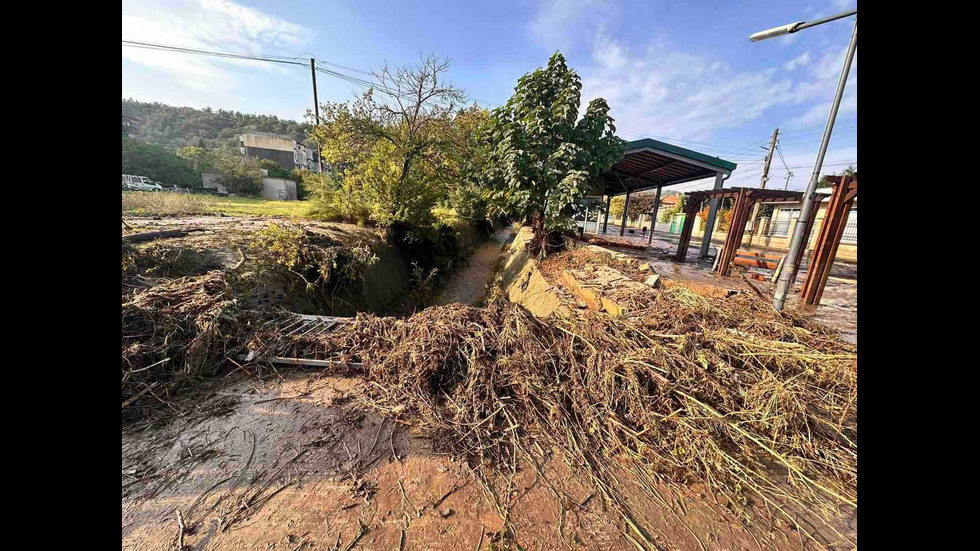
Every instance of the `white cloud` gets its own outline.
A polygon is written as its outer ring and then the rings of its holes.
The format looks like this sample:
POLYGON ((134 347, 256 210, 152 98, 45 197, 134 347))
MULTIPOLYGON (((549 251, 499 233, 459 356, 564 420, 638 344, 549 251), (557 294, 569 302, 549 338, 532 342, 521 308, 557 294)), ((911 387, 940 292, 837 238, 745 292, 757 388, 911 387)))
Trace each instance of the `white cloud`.
MULTIPOLYGON (((846 51, 841 51, 840 44, 828 48, 817 62, 807 67, 808 80, 798 83, 794 89, 797 103, 812 101, 819 101, 800 115, 792 118, 784 125, 789 129, 796 129, 825 124, 840 77, 846 51)), ((838 118, 855 114, 857 110, 857 54, 854 55, 838 114, 838 118)))
POLYGON ((801 55, 785 63, 782 67, 787 71, 792 71, 798 67, 802 67, 808 65, 813 58, 808 50, 801 55))
POLYGON ((682 139, 705 139, 716 129, 737 127, 760 116, 765 110, 775 105, 795 101, 791 80, 777 77, 774 69, 751 72, 736 72, 723 62, 679 51, 671 44, 661 41, 652 44, 642 52, 633 53, 610 37, 600 35, 595 42, 593 57, 596 66, 582 68, 580 72, 583 78, 583 105, 595 97, 604 97, 611 106, 612 115, 617 119, 617 127, 627 132, 650 135, 670 136, 682 139))
MULTIPOLYGON (((832 104, 831 98, 828 101, 817 104, 808 109, 805 113, 797 117, 791 119, 786 123, 785 127, 789 129, 805 128, 819 124, 825 124, 829 115, 832 104)), ((845 91, 840 104, 837 117, 838 120, 842 119, 857 113, 857 78, 850 78, 845 86, 845 91)))
POLYGON ((567 50, 583 37, 591 33, 595 25, 601 25, 617 13, 618 9, 606 0, 546 0, 528 24, 528 31, 533 39, 549 49, 560 49, 567 50))
MULTIPOLYGON (((148 1, 124 3, 122 17, 122 39, 209 50, 235 52, 248 54, 294 52, 312 39, 313 31, 297 24, 291 23, 253 8, 240 5, 228 0, 190 0, 178 3, 164 3, 148 1)), ((123 46, 122 57, 133 62, 174 75, 179 83, 194 89, 228 94, 234 87, 236 80, 228 68, 244 66, 274 72, 282 72, 282 66, 266 62, 226 59, 123 46)))

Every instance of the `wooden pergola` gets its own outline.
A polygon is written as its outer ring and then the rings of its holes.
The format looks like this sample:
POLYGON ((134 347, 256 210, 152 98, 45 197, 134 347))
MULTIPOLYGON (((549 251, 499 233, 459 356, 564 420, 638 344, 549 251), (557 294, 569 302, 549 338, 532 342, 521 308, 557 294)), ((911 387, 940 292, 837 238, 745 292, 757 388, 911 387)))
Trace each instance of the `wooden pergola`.
POLYGON ((811 261, 801 290, 800 303, 805 305, 814 306, 819 304, 834 260, 843 235, 850 210, 857 195, 857 175, 828 177, 832 182, 832 192, 811 261))
MULTIPOLYGON (((731 267, 741 243, 747 222, 756 203, 802 202, 804 194, 798 191, 772 190, 737 187, 726 189, 693 192, 689 194, 686 206, 686 215, 675 260, 683 262, 686 257, 696 215, 705 199, 718 200, 729 198, 734 200, 731 223, 725 242, 718 255, 716 270, 720 275, 727 276, 731 275, 731 267)), ((819 193, 817 199, 813 204, 808 223, 808 227, 804 228, 806 236, 811 232, 823 195, 819 193)), ((702 239, 703 243, 710 242, 711 230, 707 228, 702 239)), ((796 265, 798 266, 806 247, 801 247, 796 265)))

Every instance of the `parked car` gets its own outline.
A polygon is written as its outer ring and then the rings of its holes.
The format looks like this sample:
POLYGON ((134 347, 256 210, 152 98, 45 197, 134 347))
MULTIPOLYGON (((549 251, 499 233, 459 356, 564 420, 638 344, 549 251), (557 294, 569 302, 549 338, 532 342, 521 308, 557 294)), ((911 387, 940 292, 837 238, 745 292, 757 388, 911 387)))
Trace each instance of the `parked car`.
POLYGON ((150 179, 144 176, 130 175, 122 175, 122 181, 124 185, 129 184, 130 189, 144 191, 163 191, 163 186, 157 183, 153 183, 150 179))

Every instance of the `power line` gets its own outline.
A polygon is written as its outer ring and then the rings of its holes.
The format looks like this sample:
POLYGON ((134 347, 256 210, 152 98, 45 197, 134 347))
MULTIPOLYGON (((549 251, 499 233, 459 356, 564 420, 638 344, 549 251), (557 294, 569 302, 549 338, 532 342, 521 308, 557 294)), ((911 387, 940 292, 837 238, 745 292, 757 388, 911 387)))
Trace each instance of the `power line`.
POLYGON ((253 55, 225 52, 212 51, 150 43, 126 40, 122 40, 123 45, 144 49, 171 51, 183 53, 190 53, 215 57, 262 61, 276 63, 296 65, 307 67, 307 62, 294 61, 300 58, 280 56, 261 55, 253 55))

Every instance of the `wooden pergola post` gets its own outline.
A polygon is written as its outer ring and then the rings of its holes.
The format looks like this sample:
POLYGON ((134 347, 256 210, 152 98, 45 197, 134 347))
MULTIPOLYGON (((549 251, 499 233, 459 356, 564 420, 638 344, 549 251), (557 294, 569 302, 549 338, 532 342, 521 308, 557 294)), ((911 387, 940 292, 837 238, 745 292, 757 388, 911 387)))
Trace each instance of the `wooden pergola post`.
POLYGON ((800 304, 812 306, 818 305, 820 301, 845 228, 847 219, 857 193, 857 185, 856 178, 842 177, 840 181, 831 185, 833 189, 810 264, 801 289, 800 304))
POLYGON ((730 226, 726 238, 723 248, 720 252, 716 270, 721 276, 729 276, 731 272, 731 264, 736 257, 737 251, 741 244, 744 232, 754 201, 751 196, 752 189, 746 188, 740 188, 737 193, 730 226))
POLYGON ((692 192, 688 198, 686 208, 684 225, 681 232, 677 251, 674 259, 679 262, 683 262, 686 260, 687 252, 690 242, 695 218, 699 208, 705 196, 704 192, 692 192))

